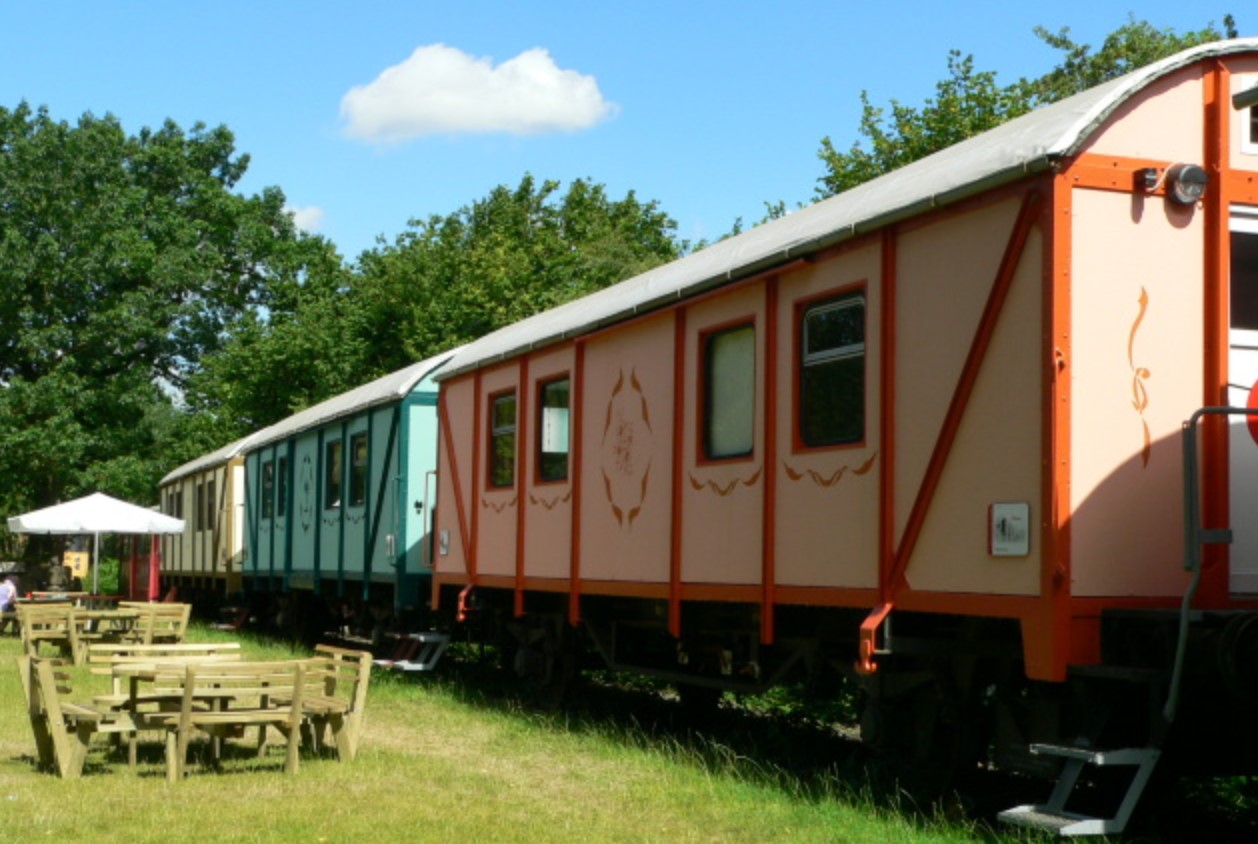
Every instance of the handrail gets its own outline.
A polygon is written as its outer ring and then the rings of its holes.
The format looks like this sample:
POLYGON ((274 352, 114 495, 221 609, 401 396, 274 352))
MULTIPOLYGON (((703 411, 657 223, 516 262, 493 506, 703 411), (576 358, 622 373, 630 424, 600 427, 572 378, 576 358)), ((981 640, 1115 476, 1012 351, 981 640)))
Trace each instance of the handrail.
POLYGON ((1182 433, 1184 497, 1183 502, 1184 528, 1184 570, 1193 573, 1181 603, 1176 649, 1168 696, 1163 711, 1163 718, 1167 726, 1173 722, 1177 713, 1188 634, 1191 605, 1200 583, 1202 546, 1206 544, 1228 544, 1233 540, 1230 528, 1205 529, 1201 524, 1197 444, 1197 427, 1201 419, 1208 416, 1235 416, 1258 417, 1258 409, 1228 406, 1211 406, 1198 409, 1182 426, 1182 433))

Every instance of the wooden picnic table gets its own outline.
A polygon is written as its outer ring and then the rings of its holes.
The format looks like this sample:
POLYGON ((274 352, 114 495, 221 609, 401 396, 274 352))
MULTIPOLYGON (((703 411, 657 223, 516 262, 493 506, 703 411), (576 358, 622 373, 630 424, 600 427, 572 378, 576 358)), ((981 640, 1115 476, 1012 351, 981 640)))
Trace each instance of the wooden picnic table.
MULTIPOLYGON (((249 727, 276 726, 284 736, 287 746, 284 770, 289 773, 297 772, 303 706, 306 660, 261 662, 222 662, 156 665, 128 664, 115 666, 115 676, 127 678, 129 692, 126 710, 138 730, 159 730, 165 734, 168 781, 181 780, 186 763, 187 750, 193 731, 202 731, 211 737, 212 759, 218 761, 223 737, 239 737, 249 727), (143 684, 152 685, 142 692, 143 684)), ((134 759, 134 741, 128 755, 134 759)))

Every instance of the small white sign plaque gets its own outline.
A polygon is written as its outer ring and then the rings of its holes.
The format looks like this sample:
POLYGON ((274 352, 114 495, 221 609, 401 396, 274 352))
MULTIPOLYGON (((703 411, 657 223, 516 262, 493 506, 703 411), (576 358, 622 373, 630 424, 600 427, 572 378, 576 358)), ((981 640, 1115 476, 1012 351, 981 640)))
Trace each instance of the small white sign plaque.
POLYGON ((989 509, 989 553, 996 557, 1024 557, 1030 554, 1030 503, 1022 502, 993 503, 989 509))

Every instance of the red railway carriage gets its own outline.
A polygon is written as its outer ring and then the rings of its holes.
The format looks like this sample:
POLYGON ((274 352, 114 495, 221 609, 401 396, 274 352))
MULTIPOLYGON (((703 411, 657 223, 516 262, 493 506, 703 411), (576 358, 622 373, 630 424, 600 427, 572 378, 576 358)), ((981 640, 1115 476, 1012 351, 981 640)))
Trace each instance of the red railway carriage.
MULTIPOLYGON (((1258 446, 1242 414, 1208 415, 1186 440, 1201 468, 1199 498, 1185 505, 1183 425, 1201 406, 1258 405, 1258 96, 1258 40, 1201 46, 1009 123, 858 188, 481 339, 454 357, 441 376, 439 502, 433 600, 497 615, 515 635, 519 666, 544 679, 561 676, 574 628, 582 630, 610 665, 669 676, 686 688, 754 688, 804 670, 816 677, 835 667, 867 691, 862 729, 873 742, 926 759, 964 761, 991 745, 1003 765, 1044 773, 1086 762, 1132 764, 1141 783, 1165 746, 1177 695, 1193 718, 1195 759, 1255 769, 1253 741, 1221 741, 1215 733, 1236 726, 1258 675, 1258 521, 1242 515, 1258 503, 1258 446), (1109 758, 1067 744, 1075 737, 1127 747, 1109 758), (1184 549, 1208 541, 1201 567, 1184 549), (1193 605, 1182 638, 1180 605, 1193 605)), ((1126 820, 1072 827, 1057 802, 1038 813, 1075 832, 1117 828, 1126 820)))

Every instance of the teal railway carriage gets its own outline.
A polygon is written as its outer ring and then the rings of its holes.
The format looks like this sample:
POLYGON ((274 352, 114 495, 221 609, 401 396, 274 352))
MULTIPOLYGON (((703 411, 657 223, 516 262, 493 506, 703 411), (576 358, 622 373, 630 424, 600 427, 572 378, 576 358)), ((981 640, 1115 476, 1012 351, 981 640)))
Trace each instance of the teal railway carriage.
POLYGON ((246 549, 243 586, 251 592, 293 593, 297 611, 306 614, 302 601, 342 602, 345 606, 370 606, 382 611, 410 612, 426 605, 430 564, 429 533, 435 493, 436 389, 431 377, 448 356, 437 356, 420 362, 320 403, 252 435, 244 455, 245 496, 244 529, 246 549))

